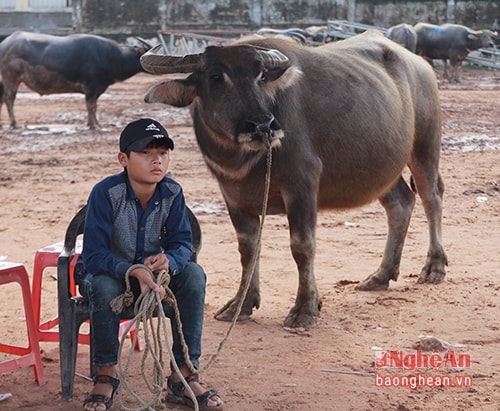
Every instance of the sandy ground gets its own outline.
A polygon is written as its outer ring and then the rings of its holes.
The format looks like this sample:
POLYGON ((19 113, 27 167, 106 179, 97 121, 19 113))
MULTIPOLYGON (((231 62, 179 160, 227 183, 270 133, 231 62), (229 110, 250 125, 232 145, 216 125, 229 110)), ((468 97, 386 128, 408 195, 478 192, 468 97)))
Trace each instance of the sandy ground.
MULTIPOLYGON (((228 410, 497 410, 500 403, 500 286, 498 280, 500 272, 500 72, 470 69, 458 85, 440 84, 443 114, 443 151, 441 170, 446 185, 443 225, 444 244, 450 261, 445 282, 436 286, 415 284, 427 251, 427 227, 421 204, 417 202, 404 250, 400 279, 384 292, 357 292, 353 287, 378 267, 384 246, 386 229, 385 215, 378 203, 351 211, 321 213, 318 220, 316 274, 323 305, 318 325, 310 330, 286 331, 281 325, 296 296, 297 274, 288 246, 287 222, 283 216, 268 216, 264 227, 261 266, 262 305, 250 321, 236 325, 215 363, 201 375, 205 385, 218 387, 228 410), (430 335, 448 343, 452 353, 470 359, 470 363, 417 367, 412 370, 402 369, 394 362, 385 368, 376 367, 377 348, 411 359, 421 335, 430 335), (395 382, 420 376, 434 378, 437 387, 379 387, 373 373, 395 382), (455 386, 444 386, 448 378, 455 386)), ((160 120, 170 131, 176 143, 171 162, 171 173, 184 187, 187 201, 199 218, 203 232, 203 246, 199 260, 208 274, 203 366, 216 351, 230 324, 214 320, 213 315, 236 291, 241 274, 234 233, 215 180, 208 173, 195 142, 187 110, 142 103, 145 90, 159 79, 143 73, 113 86, 99 99, 98 117, 102 127, 99 131, 87 131, 83 96, 78 94, 40 96, 22 87, 14 107, 21 129, 9 130, 4 107, 0 135, 0 260, 22 262, 31 274, 36 250, 62 240, 69 220, 85 201, 92 186, 103 177, 121 170, 116 160, 118 133, 129 120, 146 115, 160 120)), ((77 375, 73 402, 65 402, 60 397, 59 356, 58 343, 41 342, 46 385, 36 385, 31 368, 23 368, 0 376, 0 393, 12 393, 12 397, 0 403, 1 410, 78 410, 91 383, 77 375)), ((24 344, 26 338, 21 299, 17 285, 0 286, 1 342, 24 344)), ((57 315, 55 269, 49 267, 43 276, 42 319, 57 315)), ((88 346, 79 345, 78 373, 88 375, 88 346)), ((135 352, 128 380, 138 384, 140 353, 135 352)), ((139 393, 146 399, 151 395, 138 385, 139 393)), ((430 358, 432 351, 421 352, 430 358)))

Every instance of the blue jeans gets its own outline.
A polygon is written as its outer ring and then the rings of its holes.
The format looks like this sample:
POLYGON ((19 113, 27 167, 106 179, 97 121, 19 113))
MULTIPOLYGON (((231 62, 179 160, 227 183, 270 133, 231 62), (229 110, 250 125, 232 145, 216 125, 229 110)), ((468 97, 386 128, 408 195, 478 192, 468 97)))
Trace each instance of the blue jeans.
MULTIPOLYGON (((80 281, 79 288, 80 293, 89 301, 91 336, 93 348, 93 364, 97 366, 107 366, 117 364, 119 347, 119 340, 118 336, 120 320, 120 315, 115 314, 110 307, 111 300, 124 293, 126 288, 125 281, 121 281, 106 275, 95 276, 87 273, 80 281)), ((199 369, 199 358, 201 354, 201 342, 204 312, 206 276, 201 266, 192 262, 188 262, 183 272, 171 277, 169 286, 176 298, 181 320, 184 337, 189 350, 189 357, 195 368, 199 369)), ((174 358, 179 367, 186 365, 177 325, 175 319, 171 319, 174 358)), ((130 284, 136 300, 140 293, 139 282, 134 278, 130 278, 130 284)), ((165 304, 163 308, 166 315, 170 317, 172 312, 171 307, 165 304)))

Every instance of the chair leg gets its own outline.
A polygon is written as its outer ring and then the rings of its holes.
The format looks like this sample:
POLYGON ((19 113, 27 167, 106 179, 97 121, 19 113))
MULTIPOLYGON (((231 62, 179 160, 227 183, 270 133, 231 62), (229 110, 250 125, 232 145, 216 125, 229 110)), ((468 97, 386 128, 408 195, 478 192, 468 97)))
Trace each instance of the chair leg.
POLYGON ((24 304, 25 316, 27 325, 29 345, 30 349, 33 354, 34 370, 35 379, 40 384, 45 383, 45 380, 42 362, 41 360, 39 343, 37 325, 35 322, 31 298, 31 293, 29 287, 27 275, 25 279, 23 276, 21 284, 24 304))
POLYGON ((10 371, 22 367, 33 365, 35 378, 39 384, 44 384, 45 380, 42 362, 40 352, 39 342, 32 302, 32 298, 29 283, 28 275, 24 266, 16 263, 0 263, 0 285, 15 282, 17 282, 21 288, 28 341, 28 347, 18 346, 6 344, 0 344, 0 351, 12 354, 19 357, 11 360, 0 361, 0 372, 10 371))
POLYGON ((63 315, 60 319, 59 336, 60 334, 60 368, 61 376, 62 398, 65 400, 71 400, 73 396, 74 384, 76 369, 76 365, 78 342, 78 337, 80 324, 76 325, 70 321, 67 325, 68 320, 63 315))

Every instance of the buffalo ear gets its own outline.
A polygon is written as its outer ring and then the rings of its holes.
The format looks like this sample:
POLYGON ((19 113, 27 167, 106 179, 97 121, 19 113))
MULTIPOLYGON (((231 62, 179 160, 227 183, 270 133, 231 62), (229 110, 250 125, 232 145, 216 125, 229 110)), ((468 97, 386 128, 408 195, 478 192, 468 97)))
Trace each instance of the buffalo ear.
POLYGON ((191 104, 196 96, 195 87, 194 85, 182 80, 167 80, 156 84, 149 88, 143 100, 148 103, 161 103, 179 107, 184 107, 191 104))
POLYGON ((468 34, 468 38, 471 40, 475 40, 474 41, 479 39, 479 37, 477 35, 473 34, 469 33, 471 34, 468 34))

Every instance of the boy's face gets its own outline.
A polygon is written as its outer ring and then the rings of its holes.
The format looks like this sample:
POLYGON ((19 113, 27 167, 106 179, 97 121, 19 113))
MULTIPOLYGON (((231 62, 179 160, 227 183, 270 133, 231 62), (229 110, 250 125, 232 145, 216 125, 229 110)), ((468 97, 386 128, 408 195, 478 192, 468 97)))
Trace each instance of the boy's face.
POLYGON ((139 152, 132 151, 128 154, 121 152, 118 155, 119 162, 122 166, 127 168, 128 175, 131 182, 135 182, 143 184, 155 184, 161 181, 167 172, 170 158, 169 157, 170 150, 164 147, 150 148, 149 147, 139 152))

